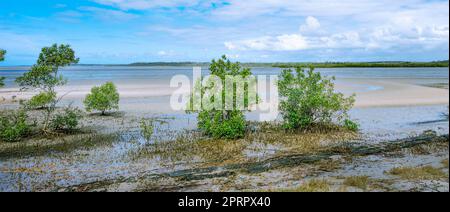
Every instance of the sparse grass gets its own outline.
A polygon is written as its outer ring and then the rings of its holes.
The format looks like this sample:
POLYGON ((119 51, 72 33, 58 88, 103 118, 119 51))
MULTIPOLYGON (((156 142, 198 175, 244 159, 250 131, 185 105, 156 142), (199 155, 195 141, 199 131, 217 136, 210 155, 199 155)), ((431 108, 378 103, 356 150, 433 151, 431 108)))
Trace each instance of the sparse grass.
POLYGON ((174 141, 166 142, 160 142, 142 147, 136 151, 128 152, 132 159, 147 158, 152 158, 156 157, 162 160, 170 162, 179 161, 194 162, 200 159, 207 165, 220 165, 222 164, 238 162, 243 160, 243 150, 250 144, 244 140, 222 140, 208 139, 202 138, 200 135, 187 133, 182 135, 174 141))
POLYGON ((305 192, 303 193, 310 192, 330 192, 331 190, 330 182, 324 179, 312 179, 298 187, 294 188, 286 189, 277 189, 261 190, 257 192, 305 192))
POLYGON ((416 146, 405 150, 408 154, 409 153, 416 155, 426 155, 430 154, 434 152, 443 151, 448 151, 449 145, 449 143, 447 142, 433 142, 428 144, 416 146))
POLYGON ((146 120, 147 119, 142 119, 140 123, 141 136, 148 142, 150 141, 154 133, 154 124, 152 119, 146 120))
POLYGON ((79 148, 90 148, 101 145, 109 144, 117 140, 117 134, 112 134, 82 133, 80 132, 79 134, 67 135, 58 135, 58 137, 52 138, 45 137, 41 138, 32 138, 32 139, 16 143, 0 143, 0 158, 9 158, 16 157, 29 156, 44 155, 50 152, 67 152, 79 148))
POLYGON ((445 89, 449 89, 449 84, 447 83, 432 83, 428 84, 424 84, 424 86, 435 88, 445 89))
POLYGON ((366 190, 370 182, 370 178, 367 176, 353 176, 351 177, 347 177, 344 181, 344 185, 351 187, 355 187, 364 190, 366 190))
POLYGON ((449 159, 446 159, 441 162, 445 169, 446 167, 448 170, 449 166, 449 159))
POLYGON ((417 147, 413 147, 409 149, 409 151, 411 154, 418 155, 425 155, 430 154, 430 148, 424 147, 426 146, 415 146, 417 147))
POLYGON ((296 153, 313 154, 335 145, 345 143, 352 140, 356 140, 358 138, 358 134, 335 125, 313 125, 306 129, 296 130, 291 130, 287 131, 283 129, 281 125, 274 123, 265 123, 261 124, 254 124, 255 131, 247 134, 245 140, 252 142, 259 142, 265 144, 279 145, 284 147, 289 153, 296 153))
POLYGON ((403 179, 408 180, 438 180, 449 177, 448 176, 448 175, 441 170, 433 167, 431 166, 426 166, 422 167, 403 167, 395 168, 389 171, 388 173, 392 175, 397 176, 403 179))
POLYGON ((322 161, 315 163, 314 166, 321 171, 330 172, 332 172, 342 167, 342 163, 340 161, 330 160, 322 160, 322 161))
POLYGON ((328 181, 324 180, 318 180, 314 179, 293 190, 289 191, 284 191, 287 192, 330 192, 331 189, 328 181))
MULTIPOLYGON (((181 134, 176 140, 168 142, 160 142, 140 148, 139 150, 130 152, 129 155, 134 159, 138 159, 144 157, 157 157, 164 160, 177 161, 191 161, 200 159, 209 165, 222 165, 232 163, 247 162, 245 161, 252 160, 245 155, 245 150, 251 149, 251 151, 267 151, 266 147, 271 148, 270 151, 275 151, 277 156, 294 153, 303 154, 313 154, 325 150, 333 145, 342 143, 357 138, 357 134, 338 128, 323 130, 316 128, 309 131, 295 132, 287 132, 277 125, 270 123, 263 123, 259 124, 251 123, 249 125, 255 129, 248 131, 244 138, 235 140, 217 139, 212 139, 206 138, 197 132, 186 132, 181 134), (256 150, 254 146, 258 147, 256 150)), ((327 165, 324 169, 334 169, 336 164, 330 164, 334 166, 327 165)))

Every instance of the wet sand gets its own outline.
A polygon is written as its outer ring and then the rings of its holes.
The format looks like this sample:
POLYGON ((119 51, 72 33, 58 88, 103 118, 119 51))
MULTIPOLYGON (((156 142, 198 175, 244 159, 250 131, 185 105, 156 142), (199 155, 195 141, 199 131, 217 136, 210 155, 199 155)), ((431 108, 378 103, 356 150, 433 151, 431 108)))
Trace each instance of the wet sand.
MULTIPOLYGON (((356 91, 356 98, 355 107, 372 107, 395 106, 429 105, 445 104, 449 104, 449 90, 437 88, 427 87, 423 85, 419 85, 399 80, 377 80, 369 81, 370 80, 361 82, 355 81, 349 85, 365 85, 368 87, 376 88, 374 90, 356 91)), ((342 88, 339 86, 338 90, 342 88)))
MULTIPOLYGON (((441 88, 434 88, 414 82, 402 80, 388 79, 379 80, 357 79, 345 79, 337 81, 336 86, 337 90, 347 95, 356 94, 355 108, 367 107, 400 106, 425 105, 440 105, 449 103, 449 90, 441 88)), ((153 84, 125 82, 127 83, 116 83, 122 100, 121 107, 124 110, 136 111, 140 108, 144 111, 156 111, 159 113, 176 113, 181 111, 172 111, 169 103, 171 94, 178 88, 171 88, 168 81, 168 83, 160 82, 153 84)), ((91 85, 70 85, 58 88, 57 91, 59 95, 64 95, 64 101, 73 102, 74 105, 81 106, 82 99, 88 94, 92 86, 98 85, 96 83, 91 85)), ((37 93, 30 91, 22 91, 18 88, 4 88, 0 90, 0 104, 10 104, 21 99, 28 99, 37 93)), ((183 92, 188 94, 189 90, 183 92)))

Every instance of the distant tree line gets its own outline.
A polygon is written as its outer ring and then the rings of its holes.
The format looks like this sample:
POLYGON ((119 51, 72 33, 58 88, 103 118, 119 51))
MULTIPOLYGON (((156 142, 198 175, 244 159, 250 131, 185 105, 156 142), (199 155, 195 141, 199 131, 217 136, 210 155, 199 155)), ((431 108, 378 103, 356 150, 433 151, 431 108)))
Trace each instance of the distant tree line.
POLYGON ((449 67, 449 60, 443 61, 421 62, 406 62, 398 61, 376 62, 335 62, 313 63, 279 63, 272 66, 282 68, 287 68, 304 67, 313 66, 317 68, 353 68, 351 67, 359 68, 357 67, 364 68, 385 68, 408 67, 449 67))
MULTIPOLYGON (((350 68, 354 67, 367 68, 385 68, 408 67, 449 67, 449 63, 448 59, 443 61, 421 62, 393 61, 366 62, 330 62, 312 63, 308 62, 278 63, 241 63, 242 66, 247 67, 270 67, 285 68, 308 67, 313 66, 317 68, 350 68)), ((204 62, 139 62, 137 63, 126 64, 128 65, 133 66, 210 66, 212 63, 204 62)))

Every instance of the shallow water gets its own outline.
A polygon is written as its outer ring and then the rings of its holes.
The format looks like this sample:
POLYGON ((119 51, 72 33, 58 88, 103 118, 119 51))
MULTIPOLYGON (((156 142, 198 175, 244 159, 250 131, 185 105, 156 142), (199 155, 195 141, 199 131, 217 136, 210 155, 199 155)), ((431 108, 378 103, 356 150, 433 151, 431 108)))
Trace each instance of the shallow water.
MULTIPOLYGON (((88 85, 97 84, 108 81, 112 81, 116 83, 128 84, 139 83, 155 84, 162 83, 167 84, 174 75, 186 75, 192 78, 192 67, 148 67, 144 66, 140 67, 124 66, 74 66, 62 69, 61 74, 65 76, 69 81, 69 85, 88 85)), ((441 82, 439 79, 449 79, 449 68, 327 68, 325 69, 315 69, 326 76, 334 76, 338 79, 437 79, 441 82)), ((15 87, 14 79, 20 76, 28 70, 28 67, 0 67, 0 76, 5 76, 6 87, 15 87)), ((256 75, 279 75, 282 69, 278 68, 262 67, 256 67, 251 70, 256 75)), ((207 68, 203 68, 203 73, 207 74, 207 68)))

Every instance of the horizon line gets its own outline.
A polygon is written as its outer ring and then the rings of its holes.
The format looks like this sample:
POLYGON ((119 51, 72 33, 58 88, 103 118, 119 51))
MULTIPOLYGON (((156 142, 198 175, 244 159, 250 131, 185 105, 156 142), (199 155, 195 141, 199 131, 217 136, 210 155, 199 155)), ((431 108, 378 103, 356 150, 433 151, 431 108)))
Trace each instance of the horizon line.
MULTIPOLYGON (((339 64, 352 63, 357 64, 370 63, 374 64, 379 63, 430 63, 449 62, 449 58, 445 60, 441 60, 421 61, 382 61, 333 61, 311 62, 312 61, 304 62, 297 62, 293 61, 289 62, 239 62, 242 64, 300 64, 339 64)), ((84 63, 74 64, 70 66, 90 66, 88 65, 95 66, 130 66, 142 64, 160 64, 164 65, 177 64, 210 64, 212 61, 207 62, 181 61, 176 62, 176 61, 159 61, 155 62, 143 62, 121 63, 84 63)), ((0 67, 21 67, 32 66, 35 64, 23 64, 19 65, 0 65, 0 67)), ((238 62, 240 61, 235 61, 238 62)))

